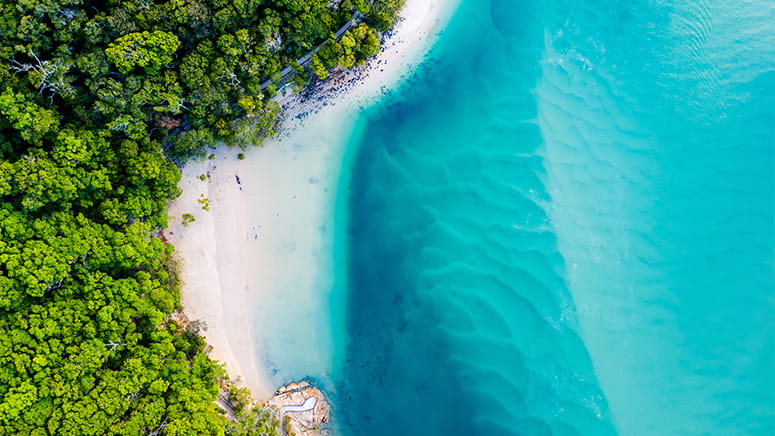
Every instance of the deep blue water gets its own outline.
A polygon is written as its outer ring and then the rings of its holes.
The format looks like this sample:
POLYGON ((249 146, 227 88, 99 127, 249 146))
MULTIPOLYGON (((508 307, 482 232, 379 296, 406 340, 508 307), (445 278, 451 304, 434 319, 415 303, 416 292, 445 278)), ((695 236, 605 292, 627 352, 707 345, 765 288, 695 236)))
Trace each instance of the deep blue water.
POLYGON ((679 1, 464 0, 429 57, 410 80, 362 115, 351 140, 338 220, 347 225, 337 235, 344 254, 338 257, 346 286, 346 337, 340 338, 343 363, 336 376, 335 416, 344 435, 775 435, 775 59, 775 6, 765 2, 679 1))

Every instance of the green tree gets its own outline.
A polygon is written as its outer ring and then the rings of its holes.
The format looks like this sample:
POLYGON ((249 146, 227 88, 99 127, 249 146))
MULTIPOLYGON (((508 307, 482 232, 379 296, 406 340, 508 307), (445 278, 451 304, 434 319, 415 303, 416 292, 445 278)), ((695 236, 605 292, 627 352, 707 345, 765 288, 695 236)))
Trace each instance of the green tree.
POLYGON ((163 65, 170 63, 173 59, 173 55, 180 45, 179 39, 173 34, 157 30, 152 32, 147 31, 131 33, 119 38, 108 46, 105 50, 106 55, 109 61, 118 68, 120 72, 127 74, 137 67, 143 68, 147 74, 157 74, 163 65))
POLYGON ((22 93, 14 91, 8 87, 0 94, 0 112, 23 139, 37 145, 42 144, 42 140, 45 135, 55 129, 59 122, 59 118, 53 110, 43 108, 38 104, 32 101, 22 93))

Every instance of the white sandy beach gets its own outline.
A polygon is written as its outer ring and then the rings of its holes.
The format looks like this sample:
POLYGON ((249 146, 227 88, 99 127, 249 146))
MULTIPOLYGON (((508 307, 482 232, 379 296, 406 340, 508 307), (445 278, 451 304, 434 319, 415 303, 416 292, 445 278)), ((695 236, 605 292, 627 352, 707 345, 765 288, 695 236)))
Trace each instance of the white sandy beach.
POLYGON ((333 366, 332 331, 328 306, 332 303, 332 261, 333 211, 344 148, 358 110, 380 95, 382 89, 393 87, 421 61, 456 8, 458 0, 407 0, 402 21, 380 55, 371 61, 368 73, 346 92, 328 100, 328 105, 303 120, 288 120, 279 139, 268 140, 263 147, 247 150, 244 161, 237 158, 238 148, 218 147, 214 159, 187 165, 183 170, 180 184, 183 194, 169 205, 170 225, 167 234, 183 261, 182 303, 187 317, 205 321, 208 327, 204 334, 212 349, 211 356, 225 364, 230 376, 241 380, 257 398, 268 398, 285 378, 321 375, 333 366), (197 220, 184 227, 181 218, 184 213, 191 213, 197 220), (210 211, 202 210, 200 198, 209 199, 210 211), (199 180, 203 173, 208 180, 199 180))

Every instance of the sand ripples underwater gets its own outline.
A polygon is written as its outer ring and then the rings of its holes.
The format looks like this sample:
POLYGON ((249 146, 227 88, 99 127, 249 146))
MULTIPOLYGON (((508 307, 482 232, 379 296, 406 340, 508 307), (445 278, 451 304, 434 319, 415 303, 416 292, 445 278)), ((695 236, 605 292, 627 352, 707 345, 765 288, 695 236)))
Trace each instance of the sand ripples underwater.
MULTIPOLYGON (((720 31, 733 31, 722 5, 704 1, 690 6, 663 2, 465 1, 430 58, 413 78, 360 121, 348 198, 347 261, 347 347, 336 395, 338 421, 346 435, 546 435, 667 434, 727 434, 736 427, 744 434, 763 434, 771 428, 772 394, 757 386, 771 382, 773 303, 771 295, 773 188, 753 180, 773 174, 771 108, 765 103, 772 94, 772 65, 757 58, 748 63, 761 67, 758 75, 731 73, 727 64, 733 44, 720 31), (760 309, 751 320, 750 306, 760 309)), ((758 10, 751 20, 772 19, 758 10)))

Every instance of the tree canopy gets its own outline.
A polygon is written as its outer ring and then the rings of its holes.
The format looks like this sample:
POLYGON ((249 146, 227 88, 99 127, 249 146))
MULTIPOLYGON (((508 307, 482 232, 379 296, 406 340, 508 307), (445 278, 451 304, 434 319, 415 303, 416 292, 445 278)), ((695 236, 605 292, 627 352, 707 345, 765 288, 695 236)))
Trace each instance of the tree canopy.
MULTIPOLYGON (((181 307, 173 248, 155 233, 167 225, 166 203, 178 194, 179 171, 175 164, 200 154, 216 140, 239 145, 258 143, 277 129, 278 108, 269 95, 287 79, 280 71, 321 44, 320 54, 310 66, 320 76, 326 69, 357 65, 379 50, 377 31, 389 26, 399 5, 395 0, 155 0, 98 1, 82 0, 4 0, 0 2, 0 164, 0 434, 39 435, 163 434, 167 435, 274 434, 278 428, 266 412, 245 407, 237 416, 250 421, 229 424, 214 403, 224 371, 204 353, 203 339, 174 315, 181 307), (337 39, 335 32, 356 15, 366 18, 337 39)), ((309 71, 297 66, 294 70, 302 82, 309 71)))
POLYGON ((118 68, 121 73, 127 74, 137 67, 143 68, 146 74, 157 74, 162 66, 169 64, 173 61, 173 55, 180 45, 179 39, 171 33, 161 31, 128 33, 109 44, 105 52, 109 62, 118 68))

